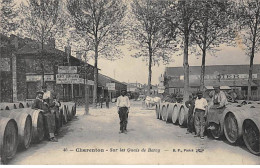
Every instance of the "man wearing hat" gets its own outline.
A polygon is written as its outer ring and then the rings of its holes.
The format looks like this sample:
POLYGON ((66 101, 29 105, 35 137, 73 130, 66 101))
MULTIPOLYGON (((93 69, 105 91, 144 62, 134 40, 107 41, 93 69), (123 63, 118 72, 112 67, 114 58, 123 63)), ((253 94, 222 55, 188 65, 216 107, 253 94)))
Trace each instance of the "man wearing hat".
POLYGON ((227 98, 224 92, 220 90, 220 86, 219 85, 215 85, 214 87, 213 85, 214 91, 210 93, 210 96, 212 96, 213 107, 214 105, 217 109, 225 107, 227 103, 227 98))
POLYGON ((52 114, 51 113, 49 109, 49 106, 46 101, 45 103, 43 100, 43 91, 37 91, 37 95, 35 100, 34 101, 32 105, 32 109, 39 109, 43 110, 44 117, 44 121, 45 127, 46 128, 49 135, 49 140, 53 142, 57 142, 58 141, 55 137, 54 135, 55 127, 55 116, 52 114))
POLYGON ((128 97, 126 95, 126 90, 122 90, 121 93, 121 97, 120 95, 117 99, 117 103, 116 103, 118 110, 119 117, 120 119, 120 132, 118 133, 125 133, 125 135, 127 130, 126 127, 127 129, 128 115, 130 106, 130 102, 128 97))
POLYGON ((200 90, 197 94, 198 97, 197 98, 195 101, 194 114, 194 120, 196 133, 195 137, 201 137, 199 138, 204 139, 204 133, 206 121, 207 111, 208 113, 207 108, 208 104, 206 99, 204 97, 203 99, 203 94, 200 90))

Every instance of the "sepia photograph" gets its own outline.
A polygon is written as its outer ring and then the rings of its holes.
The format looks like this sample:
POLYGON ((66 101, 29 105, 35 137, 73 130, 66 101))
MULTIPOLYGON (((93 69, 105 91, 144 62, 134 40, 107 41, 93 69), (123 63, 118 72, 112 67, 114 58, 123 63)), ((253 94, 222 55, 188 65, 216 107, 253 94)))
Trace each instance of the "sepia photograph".
POLYGON ((11 165, 215 165, 260 165, 260 0, 1 0, 0 29, 0 166, 11 165))

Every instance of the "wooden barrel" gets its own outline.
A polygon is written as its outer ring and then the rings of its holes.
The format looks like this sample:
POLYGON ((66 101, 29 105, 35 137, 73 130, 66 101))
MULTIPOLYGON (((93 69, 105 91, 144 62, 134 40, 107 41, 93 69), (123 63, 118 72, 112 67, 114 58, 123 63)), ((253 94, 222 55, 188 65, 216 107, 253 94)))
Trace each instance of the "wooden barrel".
POLYGON ((164 103, 166 104, 163 104, 161 113, 162 115, 162 120, 165 121, 166 121, 167 109, 168 103, 164 103))
POLYGON ((234 143, 236 143, 238 139, 242 137, 243 131, 242 127, 243 123, 243 122, 246 118, 250 118, 250 114, 251 115, 248 107, 247 106, 243 106, 241 107, 229 107, 225 110, 229 111, 225 114, 224 122, 223 127, 224 125, 224 133, 228 141, 233 144, 234 143))
POLYGON ((24 104, 20 102, 18 106, 18 108, 24 108, 26 106, 24 104))
POLYGON ((162 120, 162 107, 164 103, 160 103, 159 106, 159 115, 158 113, 159 117, 159 120, 162 120))
POLYGON ((4 103, 0 103, 0 110, 9 110, 8 104, 4 103))
POLYGON ((246 146, 250 152, 256 155, 260 155, 260 121, 260 115, 259 115, 255 117, 250 119, 246 119, 243 124, 243 139, 245 143, 246 146))
POLYGON ((0 154, 1 160, 4 164, 6 160, 6 159, 10 159, 13 158, 16 153, 18 144, 18 127, 16 121, 13 119, 8 118, 0 116, 0 154))
POLYGON ((178 121, 180 126, 186 126, 187 125, 188 113, 188 109, 185 105, 181 105, 179 113, 178 121))
POLYGON ((176 124, 178 120, 179 115, 180 105, 179 103, 175 103, 173 110, 172 117, 172 123, 176 124))
POLYGON ((21 149, 25 149, 29 148, 31 142, 32 134, 32 120, 31 115, 26 113, 20 112, 20 110, 19 109, 16 109, 12 110, 4 110, 0 111, 0 115, 3 117, 6 117, 14 119, 17 123, 18 127, 19 147, 23 148, 21 149))
POLYGON ((169 103, 167 110, 166 121, 167 122, 172 122, 172 117, 173 111, 175 104, 173 103, 169 103))
POLYGON ((43 112, 40 110, 28 108, 23 108, 25 109, 20 109, 19 108, 20 112, 26 113, 31 115, 32 119, 32 142, 35 143, 41 142, 44 138, 45 130, 44 123, 44 119, 43 112))

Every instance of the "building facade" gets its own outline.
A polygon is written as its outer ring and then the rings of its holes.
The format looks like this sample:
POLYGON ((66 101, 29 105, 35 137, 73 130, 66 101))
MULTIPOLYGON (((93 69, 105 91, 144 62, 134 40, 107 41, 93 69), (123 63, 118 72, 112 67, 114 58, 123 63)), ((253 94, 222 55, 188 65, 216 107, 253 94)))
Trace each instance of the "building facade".
MULTIPOLYGON (((205 90, 212 90, 214 85, 220 85, 222 90, 223 89, 229 90, 233 89, 238 90, 243 96, 245 98, 247 97, 248 81, 249 65, 210 65, 206 66, 205 73, 205 81, 204 79, 205 90)), ((184 72, 183 67, 166 67, 164 77, 165 94, 178 93, 183 94, 184 88, 184 72)), ((188 91, 193 92, 199 90, 200 86, 200 80, 201 66, 190 66, 189 70, 190 90, 188 91)), ((252 93, 252 97, 255 101, 260 99, 260 64, 255 64, 253 67, 253 74, 252 93)))

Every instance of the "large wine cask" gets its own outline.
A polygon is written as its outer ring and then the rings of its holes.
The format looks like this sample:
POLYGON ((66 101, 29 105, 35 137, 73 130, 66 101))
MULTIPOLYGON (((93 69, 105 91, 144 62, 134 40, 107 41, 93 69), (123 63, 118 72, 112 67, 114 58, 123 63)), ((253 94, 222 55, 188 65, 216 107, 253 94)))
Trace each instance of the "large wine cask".
POLYGON ((0 110, 8 110, 9 109, 8 104, 4 103, 0 103, 0 110))
POLYGON ((10 159, 13 158, 16 153, 18 144, 18 127, 16 121, 13 119, 8 118, 0 116, 0 154, 1 160, 4 164, 6 160, 6 159, 10 159))
POLYGON ((162 107, 161 116, 162 114, 162 120, 165 121, 166 121, 167 114, 167 110, 169 103, 164 103, 162 107))
POLYGON ((224 133, 227 139, 230 143, 234 143, 238 141, 237 140, 241 138, 243 134, 243 124, 246 118, 247 119, 251 119, 254 114, 258 114, 259 109, 255 108, 251 108, 248 106, 227 106, 227 107, 223 123, 224 131, 224 133))
POLYGON ((253 116, 249 118, 251 119, 246 119, 243 124, 243 139, 246 146, 250 152, 256 155, 260 155, 260 115, 258 114, 257 116, 253 116))
POLYGON ((30 114, 24 113, 19 111, 19 109, 15 110, 4 110, 0 111, 0 115, 3 117, 6 117, 14 119, 16 121, 18 128, 19 146, 24 149, 30 148, 29 147, 31 142, 32 134, 32 119, 30 114))
POLYGON ((31 115, 32 119, 32 141, 33 143, 37 143, 43 140, 44 138, 45 131, 44 122, 44 118, 42 110, 37 109, 25 108, 24 109, 20 109, 18 110, 22 113, 26 113, 31 115))
POLYGON ((186 126, 187 125, 188 113, 188 109, 185 105, 181 105, 179 113, 178 120, 180 126, 186 126))
POLYGON ((175 103, 174 107, 173 108, 172 119, 172 123, 176 124, 178 120, 180 108, 180 104, 179 103, 175 103))
POLYGON ((173 111, 175 104, 176 103, 169 103, 167 110, 166 117, 166 122, 172 122, 172 117, 173 111))

